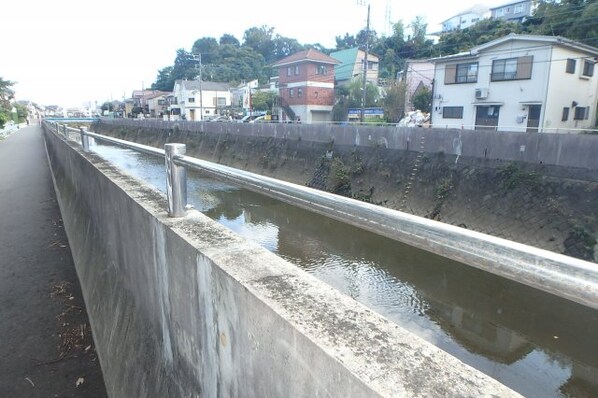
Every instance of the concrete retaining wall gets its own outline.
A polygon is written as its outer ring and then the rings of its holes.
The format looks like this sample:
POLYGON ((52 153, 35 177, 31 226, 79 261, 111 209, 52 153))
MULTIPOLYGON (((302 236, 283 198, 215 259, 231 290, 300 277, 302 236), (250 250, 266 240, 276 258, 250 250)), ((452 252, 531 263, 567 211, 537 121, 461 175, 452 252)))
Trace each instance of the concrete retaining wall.
POLYGON ((499 159, 507 161, 521 161, 530 163, 598 170, 598 161, 595 155, 598 151, 598 135, 541 133, 537 134, 478 131, 451 129, 402 128, 391 126, 374 126, 315 124, 310 125, 263 123, 252 124, 217 122, 191 122, 187 121, 169 122, 154 120, 102 119, 100 123, 141 128, 175 129, 209 133, 228 133, 259 137, 269 137, 295 139, 317 142, 329 142, 334 141, 336 145, 381 146, 393 149, 421 151, 427 153, 443 153, 450 155, 487 159, 499 159))
POLYGON ((95 155, 81 153, 76 143, 64 141, 51 133, 46 133, 46 142, 57 195, 89 315, 107 389, 111 397, 341 397, 518 396, 502 385, 388 321, 294 266, 253 243, 246 241, 194 210, 182 219, 167 218, 165 199, 160 193, 123 174, 95 155))

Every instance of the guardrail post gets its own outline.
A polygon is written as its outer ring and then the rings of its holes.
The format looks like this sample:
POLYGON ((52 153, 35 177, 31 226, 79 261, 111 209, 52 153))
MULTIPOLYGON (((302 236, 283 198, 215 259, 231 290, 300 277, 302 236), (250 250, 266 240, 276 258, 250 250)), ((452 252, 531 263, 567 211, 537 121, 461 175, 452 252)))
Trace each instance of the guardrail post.
POLYGON ((67 138, 67 141, 69 137, 68 133, 67 126, 65 123, 63 126, 63 134, 66 140, 67 138))
POLYGON ((89 138, 86 133, 87 133, 86 129, 83 127, 80 128, 81 139, 83 150, 86 153, 90 153, 89 138))
POLYGON ((167 187, 168 213, 169 217, 182 217, 186 215, 187 199, 186 167, 175 164, 174 159, 175 155, 185 155, 186 151, 186 144, 167 144, 164 146, 165 154, 165 160, 167 179, 167 187))

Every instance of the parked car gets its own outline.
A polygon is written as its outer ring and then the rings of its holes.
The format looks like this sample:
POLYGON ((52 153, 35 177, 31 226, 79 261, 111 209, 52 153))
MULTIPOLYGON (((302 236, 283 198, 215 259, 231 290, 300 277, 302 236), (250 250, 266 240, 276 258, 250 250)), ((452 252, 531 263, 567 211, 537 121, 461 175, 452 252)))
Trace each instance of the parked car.
POLYGON ((266 116, 264 114, 263 116, 259 116, 254 119, 249 121, 249 123, 254 123, 269 122, 269 120, 266 120, 266 116))

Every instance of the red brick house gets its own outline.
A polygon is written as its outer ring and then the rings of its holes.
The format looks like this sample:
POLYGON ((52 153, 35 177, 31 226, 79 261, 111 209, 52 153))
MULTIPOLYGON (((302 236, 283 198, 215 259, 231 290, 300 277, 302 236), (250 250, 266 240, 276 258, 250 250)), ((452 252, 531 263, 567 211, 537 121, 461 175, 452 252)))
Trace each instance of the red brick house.
POLYGON ((332 110, 334 103, 334 85, 335 79, 334 66, 341 62, 316 50, 308 49, 291 55, 275 63, 272 67, 279 68, 279 91, 281 106, 287 119, 294 118, 304 123, 328 122, 332 120, 332 110))

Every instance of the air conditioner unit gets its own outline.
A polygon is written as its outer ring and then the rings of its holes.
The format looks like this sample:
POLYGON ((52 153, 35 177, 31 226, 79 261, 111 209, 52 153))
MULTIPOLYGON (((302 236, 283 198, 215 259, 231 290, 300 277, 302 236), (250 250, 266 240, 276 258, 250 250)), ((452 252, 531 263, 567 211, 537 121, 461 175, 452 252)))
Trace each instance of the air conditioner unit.
POLYGON ((487 98, 489 93, 487 88, 476 88, 475 91, 475 98, 478 99, 485 99, 487 98))

